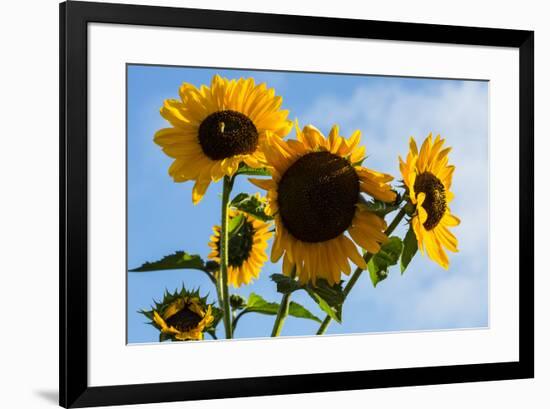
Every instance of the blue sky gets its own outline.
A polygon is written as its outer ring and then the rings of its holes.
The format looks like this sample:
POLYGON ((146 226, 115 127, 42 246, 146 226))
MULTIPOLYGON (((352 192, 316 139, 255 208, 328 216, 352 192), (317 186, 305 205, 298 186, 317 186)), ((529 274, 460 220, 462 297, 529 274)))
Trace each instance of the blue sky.
MULTIPOLYGON (((290 117, 299 119, 301 125, 312 123, 326 134, 334 123, 340 124, 341 134, 347 136, 356 129, 362 130, 362 143, 367 149, 366 166, 392 174, 399 180, 398 155, 406 156, 409 136, 421 141, 429 132, 440 133, 453 148, 450 161, 457 167, 453 184, 455 195, 452 210, 463 221, 454 231, 459 240, 460 253, 451 255, 451 267, 447 272, 418 253, 403 276, 395 267, 387 278, 374 289, 366 273, 361 278, 345 303, 342 324, 332 322, 327 334, 450 329, 488 326, 488 82, 329 74, 252 71, 130 65, 128 69, 128 267, 132 268, 179 250, 200 254, 206 259, 212 226, 218 223, 220 184, 212 184, 202 202, 196 207, 191 202, 192 182, 175 184, 167 174, 171 160, 152 142, 156 129, 169 126, 158 112, 165 98, 178 98, 178 89, 183 81, 197 85, 208 84, 215 73, 229 78, 252 77, 258 82, 265 82, 283 97, 283 107, 290 110, 290 117)), ((150 307, 153 299, 161 299, 165 288, 172 291, 185 283, 186 287, 198 287, 214 301, 215 289, 202 272, 190 270, 128 274, 128 343, 157 342, 158 333, 137 310, 150 307)), ((249 313, 242 318, 234 336, 240 338, 269 336, 275 317, 249 313)), ((280 265, 266 263, 259 280, 250 285, 233 291, 245 297, 252 291, 271 301, 281 300, 268 276, 280 272, 280 265)), ((289 317, 282 332, 283 336, 313 335, 319 326, 316 322, 289 317)), ((322 319, 324 315, 304 292, 295 292, 292 297, 322 319)), ((235 185, 234 193, 259 191, 241 177, 235 185)), ((403 227, 395 232, 402 237, 405 232, 403 227)), ((218 334, 223 332, 220 324, 218 334)))

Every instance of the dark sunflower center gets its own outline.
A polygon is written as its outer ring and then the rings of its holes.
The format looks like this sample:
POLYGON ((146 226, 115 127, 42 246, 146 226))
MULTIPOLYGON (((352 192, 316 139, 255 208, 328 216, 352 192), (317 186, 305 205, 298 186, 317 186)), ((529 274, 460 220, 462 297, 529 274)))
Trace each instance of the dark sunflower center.
POLYGON ((359 193, 359 179, 354 169, 346 159, 325 151, 305 154, 287 169, 280 181, 278 188, 278 202, 279 212, 284 226, 296 239, 306 242, 320 242, 332 239, 344 232, 351 224, 355 211, 355 206, 358 201, 359 193))
POLYGON ((183 332, 196 327, 202 319, 199 315, 189 309, 187 305, 183 309, 166 319, 166 323, 170 326, 172 326, 178 330, 183 332))
MULTIPOLYGON (((245 220, 237 232, 230 236, 228 248, 228 264, 232 267, 240 267, 249 257, 252 250, 253 244, 254 229, 251 223, 245 220)), ((219 242, 218 243, 218 253, 220 253, 219 242)))
POLYGON ((258 133, 254 124, 248 117, 241 113, 230 110, 216 112, 211 114, 203 120, 199 128, 198 134, 199 142, 204 153, 212 160, 219 160, 241 154, 246 154, 254 152, 258 145, 258 133))
POLYGON ((430 172, 426 172, 417 176, 414 186, 414 189, 417 195, 421 192, 425 193, 426 197, 422 205, 428 214, 427 220, 423 223, 426 230, 430 230, 436 227, 444 215, 447 208, 445 188, 440 180, 430 172))

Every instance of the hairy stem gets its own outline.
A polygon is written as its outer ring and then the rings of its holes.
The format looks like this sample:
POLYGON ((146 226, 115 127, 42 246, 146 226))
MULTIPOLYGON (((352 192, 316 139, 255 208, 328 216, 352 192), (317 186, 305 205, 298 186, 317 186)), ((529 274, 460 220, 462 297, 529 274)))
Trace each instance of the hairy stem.
POLYGON ((220 276, 218 282, 219 288, 218 292, 222 298, 221 303, 223 307, 223 319, 225 330, 226 339, 232 338, 231 307, 230 309, 228 282, 228 249, 229 245, 228 228, 228 211, 229 199, 233 183, 232 179, 228 176, 225 176, 223 182, 221 220, 220 243, 220 276))
MULTIPOLYGON (((283 295, 271 334, 271 337, 276 337, 280 335, 283 326, 286 318, 288 315, 290 303, 291 292, 290 292, 283 295)), ((296 267, 294 267, 291 274, 291 278, 294 279, 296 274, 296 267)))

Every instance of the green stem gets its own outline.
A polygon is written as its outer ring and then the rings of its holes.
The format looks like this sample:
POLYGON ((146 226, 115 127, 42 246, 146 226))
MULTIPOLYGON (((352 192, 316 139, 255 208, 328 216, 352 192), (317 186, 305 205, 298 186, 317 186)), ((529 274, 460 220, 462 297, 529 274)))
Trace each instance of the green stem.
POLYGON ((223 299, 223 293, 221 283, 221 278, 220 271, 219 269, 214 273, 216 290, 219 305, 220 309, 224 310, 223 309, 223 304, 224 306, 223 299))
MULTIPOLYGON (((271 337, 276 337, 280 335, 283 326, 286 318, 288 315, 290 303, 291 292, 287 292, 289 293, 284 294, 282 298, 272 331, 271 337)), ((294 280, 296 273, 296 267, 294 267, 290 277, 294 280)))
POLYGON ((242 316, 249 312, 250 312, 245 309, 236 315, 235 319, 233 321, 233 332, 234 332, 237 326, 237 324, 242 316))
POLYGON ((228 209, 229 199, 233 183, 232 178, 225 176, 223 181, 222 202, 221 222, 220 241, 220 276, 218 281, 219 289, 218 291, 222 298, 221 302, 223 306, 223 318, 226 338, 228 339, 232 338, 231 310, 229 300, 228 277, 228 272, 227 268, 228 264, 228 249, 229 245, 228 230, 228 209))
POLYGON ((215 274, 205 270, 201 270, 199 271, 203 271, 208 277, 217 288, 217 280, 215 274))
POLYGON ((321 335, 325 333, 332 319, 331 318, 329 315, 327 315, 321 324, 316 334, 317 335, 321 335))
MULTIPOLYGON (((358 267, 354 272, 350 279, 343 290, 344 297, 344 301, 358 280, 364 270, 358 267)), ((405 207, 402 207, 391 223, 385 231, 385 235, 388 236, 393 232, 407 213, 405 207)), ((327 315, 318 330, 316 334, 321 335, 325 333, 332 319, 329 315, 327 315)), ((369 253, 365 253, 364 258, 365 262, 368 263, 374 254, 369 253)))

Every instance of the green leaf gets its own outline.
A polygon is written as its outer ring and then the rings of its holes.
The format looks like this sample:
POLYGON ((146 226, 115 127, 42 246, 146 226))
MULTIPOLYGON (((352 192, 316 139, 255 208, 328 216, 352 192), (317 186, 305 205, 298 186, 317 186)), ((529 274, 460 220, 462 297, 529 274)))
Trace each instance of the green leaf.
POLYGON ((361 204, 367 208, 370 211, 382 217, 383 217, 399 208, 402 201, 402 198, 398 193, 395 201, 391 203, 387 203, 373 198, 372 200, 366 201, 361 195, 361 204))
POLYGON ((265 222, 269 221, 273 219, 272 217, 265 214, 265 204, 256 197, 254 195, 250 195, 246 193, 240 193, 231 201, 231 206, 251 215, 256 218, 265 222))
POLYGON ((279 308, 279 304, 272 302, 268 302, 260 296, 252 292, 249 296, 245 310, 248 312, 254 312, 266 314, 273 315, 277 314, 279 308))
POLYGON ((324 299, 332 306, 336 306, 340 305, 344 302, 345 296, 343 292, 342 285, 342 281, 338 284, 330 285, 326 280, 322 279, 318 279, 315 288, 310 284, 307 285, 324 299))
POLYGON ((400 261, 401 270, 402 275, 406 269, 418 250, 418 244, 416 236, 413 229, 412 225, 411 225, 403 241, 403 248, 401 256, 401 263, 400 261))
POLYGON ((389 238, 387 242, 382 246, 379 252, 372 257, 368 263, 368 268, 371 280, 375 287, 381 281, 387 278, 389 267, 397 264, 403 248, 403 244, 400 238, 394 236, 389 238))
POLYGON ((277 284, 277 291, 283 294, 287 294, 301 289, 306 291, 311 298, 315 301, 322 310, 338 322, 341 322, 342 316, 342 305, 345 298, 341 283, 333 286, 329 285, 327 281, 323 279, 317 279, 315 287, 310 283, 306 284, 302 284, 282 274, 272 274, 271 279, 277 284))
MULTIPOLYGON (((259 295, 251 292, 248 299, 247 305, 241 314, 248 313, 258 313, 268 315, 277 315, 280 307, 279 303, 267 301, 259 295)), ((290 302, 289 309, 289 315, 298 318, 311 319, 321 324, 321 320, 300 304, 294 302, 290 302)))
POLYGON ((345 299, 341 284, 330 286, 326 280, 318 279, 315 287, 310 284, 307 284, 306 291, 319 306, 322 310, 339 323, 342 321, 342 306, 345 299))
POLYGON ((289 307, 289 315, 290 315, 297 318, 301 318, 313 320, 319 323, 323 322, 322 321, 308 310, 300 304, 297 303, 293 301, 291 301, 289 307))
POLYGON ((282 294, 290 293, 297 290, 302 289, 302 286, 296 281, 285 275, 281 274, 272 274, 269 278, 276 283, 277 291, 282 294))
POLYGON ((176 269, 191 269, 204 270, 205 268, 204 262, 200 256, 195 254, 189 254, 184 251, 178 251, 173 254, 164 257, 160 260, 152 262, 146 262, 139 267, 128 270, 131 272, 143 272, 176 269))
POLYGON ((271 175, 270 171, 266 168, 253 168, 248 166, 243 163, 241 163, 239 168, 236 173, 236 175, 241 175, 262 176, 271 176, 271 175))
POLYGON ((233 236, 238 233, 240 229, 244 224, 245 220, 245 216, 241 214, 238 215, 230 219, 228 225, 228 233, 229 237, 233 236))

